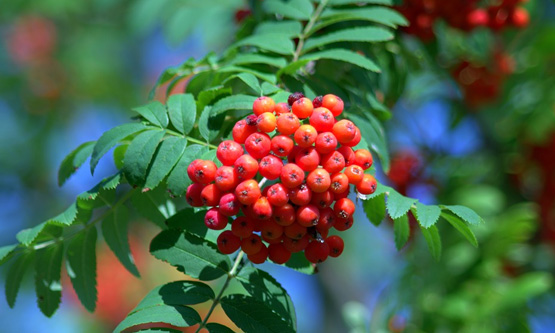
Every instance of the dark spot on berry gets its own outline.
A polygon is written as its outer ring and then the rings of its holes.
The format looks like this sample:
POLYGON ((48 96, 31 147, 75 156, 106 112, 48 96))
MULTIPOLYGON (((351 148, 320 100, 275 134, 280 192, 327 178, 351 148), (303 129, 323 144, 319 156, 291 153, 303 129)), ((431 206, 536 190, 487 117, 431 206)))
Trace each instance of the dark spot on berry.
POLYGON ((314 108, 317 108, 322 106, 323 96, 318 96, 313 99, 313 104, 314 108))
POLYGON ((298 100, 306 96, 300 92, 296 92, 292 94, 288 97, 288 104, 291 106, 298 100))

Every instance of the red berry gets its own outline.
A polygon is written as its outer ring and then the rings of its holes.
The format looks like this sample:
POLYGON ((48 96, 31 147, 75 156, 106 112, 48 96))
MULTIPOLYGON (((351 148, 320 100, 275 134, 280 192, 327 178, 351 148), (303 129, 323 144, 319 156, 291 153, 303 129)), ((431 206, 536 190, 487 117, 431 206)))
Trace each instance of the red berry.
POLYGON ((251 156, 246 154, 239 157, 234 163, 234 167, 238 176, 239 180, 244 180, 251 179, 255 177, 258 171, 259 166, 257 160, 251 156))
POLYGON ((257 199, 261 196, 261 192, 259 187, 258 182, 252 179, 250 179, 240 183, 235 189, 235 195, 240 203, 244 205, 250 205, 256 202, 257 199))
POLYGON ((274 131, 276 128, 276 116, 272 113, 267 112, 258 116, 256 124, 257 128, 259 131, 268 133, 274 131))
POLYGON ((330 186, 331 182, 330 175, 325 169, 318 168, 310 172, 307 178, 306 182, 308 186, 313 192, 317 193, 321 193, 327 191, 330 186))
POLYGON ((343 146, 336 151, 339 152, 344 158, 345 162, 345 166, 349 166, 353 164, 355 161, 356 157, 354 152, 351 147, 343 146))
POLYGON ((286 114, 281 114, 277 119, 276 123, 277 123, 277 131, 285 135, 290 135, 296 132, 296 131, 300 126, 300 121, 298 117, 294 114, 292 113, 284 113, 286 114))
POLYGON ((320 217, 318 221, 317 228, 318 231, 328 230, 333 227, 336 221, 336 217, 334 211, 329 207, 325 207, 327 208, 320 209, 320 217))
POLYGON ((324 96, 318 96, 314 98, 312 102, 313 103, 313 107, 316 108, 322 107, 323 97, 324 96))
POLYGON ((313 112, 313 106, 311 101, 307 98, 303 97, 294 102, 292 106, 292 113, 296 115, 299 119, 303 119, 307 118, 311 116, 313 112))
POLYGON ((348 143, 354 139, 356 134, 356 126, 349 120, 344 119, 339 121, 333 125, 332 133, 334 134, 337 139, 339 143, 348 143))
POLYGON ((347 198, 350 192, 350 188, 348 186, 347 189, 345 191, 338 193, 333 193, 334 195, 334 199, 335 201, 339 200, 343 198, 347 198))
POLYGON ((312 191, 310 190, 306 184, 302 184, 297 187, 289 190, 289 200, 294 204, 299 206, 309 204, 312 198, 312 191))
POLYGON ((348 177, 350 185, 351 184, 357 185, 362 179, 364 172, 362 168, 359 166, 354 164, 349 166, 345 168, 344 174, 348 177))
POLYGON ((261 196, 261 197, 257 199, 255 203, 252 206, 252 208, 253 212, 258 219, 264 220, 269 219, 272 215, 272 207, 268 201, 266 197, 261 196))
POLYGON ((302 125, 295 131, 294 135, 294 139, 297 144, 301 147, 307 147, 312 146, 316 140, 318 134, 316 130, 313 126, 309 125, 302 125))
POLYGON ((527 26, 528 25, 530 20, 529 15, 526 9, 520 7, 516 7, 511 13, 510 20, 513 25, 518 28, 523 28, 527 26))
POLYGON ((274 221, 270 219, 271 220, 266 220, 262 222, 260 227, 261 231, 260 231, 262 236, 267 239, 274 240, 272 239, 277 239, 281 237, 284 231, 284 227, 278 224, 274 221))
POLYGON ((284 185, 280 183, 278 183, 271 185, 268 189, 266 195, 271 205, 274 206, 278 207, 283 206, 288 203, 289 199, 288 190, 284 185))
POLYGON ((468 25, 472 28, 474 28, 480 26, 487 26, 488 24, 489 18, 488 14, 486 10, 480 8, 476 8, 468 13, 467 18, 468 25))
POLYGON ((190 180, 194 182, 196 182, 195 173, 196 164, 202 161, 203 160, 197 159, 196 159, 188 165, 187 169, 187 173, 190 180))
POLYGON ((276 179, 280 176, 283 166, 282 160, 272 155, 267 155, 261 159, 259 166, 259 171, 262 176, 270 180, 276 179))
POLYGON ((305 175, 303 170, 296 164, 288 163, 282 169, 280 176, 281 183, 288 188, 294 188, 300 185, 304 180, 305 175))
POLYGON ((316 169, 320 163, 320 156, 314 147, 301 148, 296 155, 295 159, 295 163, 304 171, 311 171, 316 169))
POLYGON ((288 155, 291 151, 293 148, 294 144, 293 140, 289 137, 284 135, 277 135, 271 139, 271 151, 278 156, 284 157, 288 155))
POLYGON ((234 168, 229 166, 223 166, 218 168, 216 172, 215 179, 215 184, 222 193, 233 191, 239 182, 238 175, 234 168))
POLYGON ((349 180, 347 176, 345 174, 341 173, 336 173, 331 176, 331 180, 330 189, 334 194, 337 193, 342 193, 348 190, 349 186, 349 180))
POLYGON ((298 100, 306 96, 300 92, 296 92, 292 94, 288 97, 288 104, 291 106, 298 100))
POLYGON ((310 238, 309 236, 305 234, 304 236, 299 239, 293 239, 288 237, 284 237, 283 239, 283 243, 286 249, 291 252, 294 253, 300 252, 304 250, 307 246, 309 244, 310 238))
POLYGON ((315 109, 310 117, 309 122, 318 132, 330 132, 333 128, 334 123, 335 125, 335 119, 331 111, 322 107, 320 107, 315 109))
POLYGON ((322 107, 324 107, 331 111, 334 117, 338 116, 342 113, 344 108, 344 104, 341 98, 332 94, 328 94, 322 97, 322 107))
POLYGON ((233 216, 237 214, 240 210, 241 207, 239 202, 235 194, 231 193, 227 193, 222 196, 219 202, 219 211, 226 216, 233 216))
POLYGON ((354 164, 358 165, 359 166, 364 170, 368 169, 372 166, 373 162, 373 158, 371 154, 368 150, 364 149, 359 149, 354 152, 355 153, 354 164))
POLYGON ((289 113, 291 112, 291 108, 287 103, 283 103, 277 103, 274 108, 274 111, 277 117, 278 115, 285 113, 289 113))
POLYGON ((334 209, 334 211, 337 217, 341 218, 342 219, 347 219, 352 216, 355 210, 355 206, 354 204, 350 199, 346 198, 343 198, 335 202, 334 209))
POLYGON ((217 239, 217 245, 220 252, 224 254, 231 254, 239 249, 242 241, 229 230, 225 230, 219 235, 217 239))
POLYGON ((329 132, 325 132, 318 134, 318 135, 315 142, 315 149, 321 154, 327 154, 333 152, 337 148, 338 142, 333 133, 329 132))
POLYGON ((314 226, 318 224, 318 221, 320 217, 320 213, 318 208, 314 205, 308 204, 309 205, 302 206, 297 209, 296 220, 299 225, 306 227, 314 226))
POLYGON ((253 111, 256 116, 258 116, 264 113, 269 112, 273 112, 273 111, 275 104, 274 100, 272 98, 265 96, 263 96, 256 99, 253 104, 253 111))
POLYGON ((256 126, 252 125, 248 125, 246 120, 239 120, 234 126, 232 130, 232 134, 233 138, 237 143, 242 144, 246 141, 247 137, 251 134, 257 132, 257 130, 256 126))
POLYGON ((260 250, 257 253, 253 254, 247 255, 248 259, 254 264, 260 264, 264 263, 267 259, 268 255, 268 250, 267 248, 263 243, 262 246, 260 250))
POLYGON ((321 162, 322 167, 331 174, 334 174, 341 171, 345 166, 345 159, 341 153, 337 151, 334 151, 322 157, 321 162))
POLYGON ((361 140, 361 133, 359 128, 355 126, 355 134, 354 138, 350 141, 342 144, 345 146, 350 147, 352 147, 358 145, 361 140))
POLYGON ((265 156, 270 152, 271 148, 271 141, 268 135, 264 133, 254 133, 249 136, 245 142, 245 148, 250 155, 255 158, 259 159, 265 156))
POLYGON ((224 165, 229 166, 233 165, 236 160, 243 154, 243 150, 242 146, 238 143, 230 140, 227 140, 220 143, 217 149, 216 155, 219 161, 224 165))
POLYGON ((275 222, 283 226, 287 226, 293 224, 295 220, 295 214, 296 216, 295 208, 290 204, 284 204, 286 205, 274 207, 273 210, 274 213, 273 218, 275 222))
POLYGON ((270 260, 277 264, 283 264, 289 260, 291 256, 291 252, 281 243, 276 243, 278 244, 272 244, 268 246, 269 258, 270 260))
POLYGON ((200 197, 202 201, 203 206, 217 206, 219 202, 222 195, 221 191, 217 188, 215 184, 210 184, 205 186, 202 190, 200 194, 200 197))
POLYGON ((194 181, 198 183, 204 184, 208 184, 214 181, 216 175, 217 167, 215 163, 211 161, 205 160, 199 160, 194 167, 194 181))
POLYGON ((334 235, 329 237, 324 241, 329 245, 330 251, 329 255, 332 257, 337 257, 341 255, 344 249, 344 242, 343 240, 340 236, 334 235))
POLYGON ((186 192, 186 201, 193 207, 199 207, 203 206, 203 204, 201 196, 202 190, 204 189, 204 185, 196 183, 192 183, 194 184, 189 185, 186 192))
POLYGON ((288 238, 293 239, 301 239, 302 237, 306 235, 307 231, 306 227, 302 226, 301 225, 297 223, 292 224, 284 227, 284 233, 288 238))
POLYGON ((244 216, 240 216, 242 217, 237 217, 232 223, 231 230, 236 237, 244 238, 248 237, 253 233, 254 229, 254 221, 250 219, 248 219, 244 216))
MULTIPOLYGON (((332 204, 334 200, 334 196, 330 189, 321 193, 313 193, 311 201, 311 203, 315 205, 320 209, 322 209, 328 207, 332 204)), ((330 180, 330 185, 331 183, 331 178, 330 180)))
POLYGON ((339 231, 345 231, 352 227, 354 221, 353 216, 350 216, 350 217, 346 219, 337 217, 334 226, 335 229, 339 231))
POLYGON ((221 213, 218 209, 219 208, 210 208, 212 209, 208 210, 205 216, 204 221, 205 225, 210 229, 216 230, 220 230, 224 229, 227 225, 228 221, 228 217, 221 213))
POLYGON ((365 173, 362 179, 356 186, 357 191, 362 194, 367 195, 374 193, 377 187, 377 182, 375 178, 371 175, 365 173))
POLYGON ((259 236, 255 234, 251 234, 251 235, 241 240, 241 249, 248 255, 254 254, 259 252, 264 245, 263 244, 259 236))
POLYGON ((329 255, 330 251, 329 245, 325 242, 312 241, 308 245, 305 250, 305 256, 310 262, 315 263, 320 263, 326 260, 329 255))

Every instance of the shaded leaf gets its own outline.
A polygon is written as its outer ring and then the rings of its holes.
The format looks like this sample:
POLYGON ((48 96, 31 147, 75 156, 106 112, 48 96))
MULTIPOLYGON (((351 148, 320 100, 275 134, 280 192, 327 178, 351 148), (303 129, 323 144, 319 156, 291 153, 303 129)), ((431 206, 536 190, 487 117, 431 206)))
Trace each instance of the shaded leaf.
POLYGON ((29 251, 22 254, 13 262, 9 269, 7 273, 5 284, 5 290, 6 298, 8 305, 12 308, 14 307, 19 288, 23 279, 28 268, 33 262, 35 255, 35 251, 29 251))
POLYGON ((199 126, 199 131, 202 137, 208 142, 209 142, 217 137, 222 128, 224 117, 225 119, 225 113, 219 116, 211 117, 211 107, 207 106, 203 111, 199 119, 198 128, 199 126))
MULTIPOLYGON (((244 64, 248 65, 255 64, 264 64, 279 68, 284 66, 288 63, 284 58, 278 57, 273 57, 257 54, 239 54, 230 61, 229 64, 234 65, 239 65, 244 64)), ((299 22, 294 22, 297 23, 299 22)))
POLYGON ((77 170, 86 160, 92 153, 94 147, 95 141, 90 141, 84 143, 79 146, 68 155, 64 159, 61 164, 58 171, 58 186, 62 186, 70 176, 74 174, 77 170))
POLYGON ((313 8, 311 2, 308 0, 293 0, 286 2, 278 0, 267 0, 263 2, 263 7, 266 12, 272 14, 276 14, 280 16, 294 19, 299 20, 306 20, 310 19, 312 12, 313 8))
POLYGON ((390 161, 389 160, 389 153, 384 132, 383 129, 377 120, 372 118, 374 117, 365 112, 366 117, 364 118, 353 114, 349 114, 348 118, 354 122, 360 130, 362 136, 368 144, 372 151, 374 151, 378 156, 381 162, 382 168, 387 172, 389 168, 390 161))
POLYGON ((315 273, 315 266, 307 260, 303 253, 298 252, 296 253, 292 253, 291 258, 284 264, 282 265, 291 268, 299 272, 304 274, 311 275, 315 273))
MULTIPOLYGON (((326 26, 330 24, 352 20, 369 21, 382 24, 395 29, 398 25, 404 26, 408 26, 408 21, 403 16, 393 9, 385 7, 377 7, 366 7, 342 9, 328 9, 323 12, 321 16, 321 19, 326 26)), ((319 24, 317 27, 320 29, 322 28, 319 24)))
POLYGON ((234 45, 237 46, 246 46, 244 45, 254 46, 264 50, 284 55, 292 55, 294 51, 294 45, 287 34, 278 33, 270 33, 254 35, 248 37, 241 40, 234 45))
POLYGON ((48 317, 52 316, 59 306, 61 299, 61 292, 62 288, 61 283, 61 269, 63 253, 63 243, 58 242, 37 252, 37 258, 35 268, 35 285, 38 305, 42 313, 48 317))
POLYGON ((415 216, 418 221, 422 227, 427 228, 435 224, 438 220, 441 213, 441 209, 435 205, 425 205, 419 202, 416 202, 415 216))
POLYGON ((433 256, 435 260, 439 261, 441 256, 442 249, 441 240, 437 227, 433 225, 428 228, 420 228, 423 235, 427 243, 429 249, 433 256))
POLYGON ((191 131, 194 126, 196 118, 196 103, 192 94, 174 94, 169 97, 167 101, 167 106, 170 119, 175 128, 180 132, 186 135, 191 131))
POLYGON ((132 203, 136 210, 143 216, 163 229, 166 227, 164 223, 167 218, 172 215, 168 210, 167 204, 169 199, 168 194, 161 185, 153 190, 143 192, 138 190, 131 198, 132 203))
POLYGON ((140 114, 140 115, 151 123, 162 128, 166 128, 169 122, 167 113, 165 108, 163 104, 157 101, 154 101, 146 105, 134 108, 132 110, 140 114))
POLYGON ((386 213, 385 196, 383 193, 375 197, 363 201, 363 207, 364 211, 370 222, 376 226, 379 226, 385 217, 386 213))
POLYGON ((374 4, 389 5, 393 5, 393 1, 391 0, 330 0, 329 4, 334 5, 340 5, 355 4, 359 5, 360 4, 374 4))
POLYGON ((315 48, 329 44, 339 42, 381 42, 393 39, 394 37, 393 33, 385 29, 376 27, 358 27, 356 28, 351 28, 337 31, 318 37, 313 37, 307 40, 303 49, 303 54, 315 48))
POLYGON ((210 333, 233 333, 233 330, 232 330, 226 326, 223 325, 218 323, 207 323, 205 327, 208 331, 210 333))
POLYGON ((467 224, 460 218, 458 216, 452 215, 446 212, 442 212, 440 217, 442 217, 447 221, 465 237, 473 246, 478 247, 478 242, 474 234, 467 224))
POLYGON ((186 190, 191 181, 188 177, 187 172, 187 168, 190 163, 201 155, 209 149, 205 146, 203 146, 196 144, 194 144, 186 147, 184 152, 170 174, 167 180, 167 186, 173 195, 182 195, 186 190))
MULTIPOLYGON (((255 30, 255 34, 264 34, 275 33, 277 30, 281 34, 287 35, 289 37, 299 37, 302 31, 302 24, 297 21, 286 20, 282 21, 266 21, 261 23, 257 26, 255 30)), ((277 67, 282 67, 281 65, 277 67)))
POLYGON ((90 164, 91 170, 91 174, 93 174, 97 164, 101 157, 105 154, 120 141, 130 135, 145 129, 147 127, 140 123, 130 123, 118 126, 104 133, 99 139, 95 145, 91 157, 90 164))
POLYGON ((158 147, 153 158, 152 164, 149 168, 144 187, 150 189, 157 187, 164 178, 169 174, 180 158, 184 151, 187 144, 187 138, 169 137, 164 140, 161 143, 158 147))
POLYGON ((129 315, 115 328, 114 332, 119 332, 138 325, 152 323, 165 323, 177 327, 189 327, 197 324, 201 322, 201 318, 197 311, 188 306, 180 305, 174 305, 170 306, 166 305, 160 305, 148 309, 148 310, 136 312, 129 315))
POLYGON ((224 81, 224 84, 236 78, 240 79, 242 81, 255 92, 255 93, 260 94, 262 90, 260 86, 259 82, 255 75, 254 75, 250 73, 242 73, 240 74, 231 76, 224 81))
POLYGON ((344 49, 332 49, 318 52, 311 53, 304 56, 299 59, 302 60, 309 60, 330 59, 350 63, 368 70, 376 72, 381 72, 380 68, 371 60, 363 55, 359 54, 355 52, 344 49))
POLYGON ((226 97, 220 100, 214 104, 210 111, 210 117, 213 117, 229 110, 252 110, 253 104, 257 97, 253 96, 239 94, 226 97))
POLYGON ((8 245, 0 247, 0 265, 7 261, 10 257, 13 252, 13 250, 19 245, 17 244, 11 244, 13 245, 8 245))
POLYGON ((148 167, 155 152, 161 140, 165 134, 165 131, 159 130, 149 130, 151 131, 146 131, 136 136, 131 143, 125 154, 124 161, 123 171, 127 179, 131 185, 140 185, 144 184, 148 167))
POLYGON ((410 235, 410 228, 408 219, 408 215, 404 215, 400 217, 395 219, 394 220, 394 227, 395 245, 398 250, 402 249, 408 240, 410 235))
POLYGON ((68 246, 66 257, 66 268, 74 289, 79 299, 85 308, 92 313, 95 310, 97 298, 96 281, 96 249, 97 229, 93 226, 86 228, 84 232, 80 232, 72 238, 68 246))
POLYGON ((128 210, 126 206, 122 205, 113 209, 110 213, 102 222, 102 233, 107 244, 112 251, 127 270, 138 278, 140 275, 134 261, 134 259, 131 253, 128 241, 128 210))

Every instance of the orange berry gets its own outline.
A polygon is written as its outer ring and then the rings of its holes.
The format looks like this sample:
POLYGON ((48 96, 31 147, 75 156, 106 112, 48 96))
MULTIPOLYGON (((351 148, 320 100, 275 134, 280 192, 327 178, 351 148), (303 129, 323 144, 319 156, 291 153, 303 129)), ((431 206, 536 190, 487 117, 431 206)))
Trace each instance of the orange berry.
POLYGON ((303 119, 307 118, 311 116, 313 112, 313 105, 309 98, 303 97, 294 102, 292 106, 292 111, 299 119, 303 119))
POLYGON ((356 134, 356 126, 350 120, 343 119, 334 124, 332 131, 340 144, 348 143, 354 139, 356 134))
POLYGON ((302 125, 295 131, 294 138, 294 139, 297 144, 298 145, 302 147, 308 147, 312 145, 316 140, 318 134, 316 129, 312 126, 310 125, 302 125))
POLYGON ((259 131, 268 133, 274 131, 276 128, 276 117, 273 113, 267 112, 264 113, 258 116, 256 123, 256 127, 257 127, 259 131))
POLYGON ((279 116, 276 121, 277 126, 277 130, 281 133, 285 135, 290 135, 294 133, 300 127, 300 123, 299 119, 295 114, 291 113, 286 113, 279 115, 279 116))
POLYGON ((344 103, 341 98, 335 95, 331 94, 328 94, 322 97, 322 107, 324 107, 331 111, 331 112, 334 116, 335 117, 339 116, 343 111, 344 107, 344 103))
POLYGON ((272 98, 265 96, 263 96, 256 99, 253 104, 253 111, 256 116, 258 116, 264 113, 269 112, 273 112, 275 106, 275 102, 272 98))

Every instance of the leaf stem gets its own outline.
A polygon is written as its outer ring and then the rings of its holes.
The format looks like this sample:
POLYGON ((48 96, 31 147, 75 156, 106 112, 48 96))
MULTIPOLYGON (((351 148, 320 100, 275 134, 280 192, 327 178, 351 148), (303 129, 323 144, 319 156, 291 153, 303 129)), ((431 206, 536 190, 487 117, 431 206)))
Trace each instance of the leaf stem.
POLYGON ((209 319, 215 308, 219 303, 222 297, 224 292, 228 286, 231 280, 236 276, 239 265, 243 259, 244 253, 243 251, 240 251, 236 258, 232 267, 228 274, 226 279, 222 288, 214 300, 206 316, 198 328, 195 332, 196 333, 200 332, 206 325, 209 319))
POLYGON ((322 0, 319 4, 303 31, 299 37, 299 41, 298 42, 297 47, 294 53, 293 62, 297 61, 302 51, 306 37, 320 16, 323 10, 327 4, 329 0, 322 0))
POLYGON ((166 132, 175 136, 179 136, 180 137, 185 138, 189 141, 206 146, 212 149, 217 149, 217 146, 211 144, 189 136, 169 129, 166 129, 166 132))

